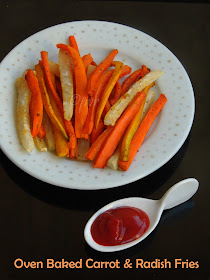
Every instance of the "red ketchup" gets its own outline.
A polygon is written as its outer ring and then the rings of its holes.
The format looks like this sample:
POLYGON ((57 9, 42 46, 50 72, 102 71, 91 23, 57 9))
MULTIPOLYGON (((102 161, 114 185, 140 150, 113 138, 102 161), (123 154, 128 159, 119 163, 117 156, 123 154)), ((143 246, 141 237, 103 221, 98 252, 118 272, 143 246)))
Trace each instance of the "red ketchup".
POLYGON ((124 244, 135 240, 142 236, 148 228, 150 224, 149 218, 145 212, 137 208, 131 207, 120 207, 113 209, 111 209, 99 215, 94 221, 91 227, 91 233, 93 238, 95 242, 101 245, 108 246, 114 246, 124 244))

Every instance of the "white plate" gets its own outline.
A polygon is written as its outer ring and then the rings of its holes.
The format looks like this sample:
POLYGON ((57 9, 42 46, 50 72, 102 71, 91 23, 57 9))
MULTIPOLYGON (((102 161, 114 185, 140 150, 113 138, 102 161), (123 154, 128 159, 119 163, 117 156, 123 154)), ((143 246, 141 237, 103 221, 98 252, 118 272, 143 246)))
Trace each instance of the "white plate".
POLYGON ((80 21, 66 23, 54 26, 32 35, 17 46, 5 57, 0 66, 0 130, 1 148, 11 161, 27 173, 43 181, 59 186, 68 188, 92 190, 109 188, 126 184, 145 177, 162 166, 172 158, 180 148, 187 137, 192 125, 194 114, 194 96, 191 83, 185 70, 177 58, 163 45, 153 38, 135 29, 115 23, 99 21, 80 21), (156 94, 164 93, 168 100, 164 108, 157 118, 128 171, 124 172, 114 171, 108 168, 95 170, 90 162, 80 162, 59 158, 51 153, 42 153, 35 149, 31 154, 27 154, 21 146, 16 127, 16 102, 15 81, 25 70, 34 66, 40 58, 40 51, 44 50, 49 52, 49 58, 57 63, 58 55, 57 43, 68 43, 68 36, 73 34, 76 38, 82 55, 90 52, 96 62, 100 62, 112 49, 119 49, 116 59, 123 61, 135 70, 139 68, 144 64, 152 70, 163 69, 164 74, 157 82, 155 88, 156 94))

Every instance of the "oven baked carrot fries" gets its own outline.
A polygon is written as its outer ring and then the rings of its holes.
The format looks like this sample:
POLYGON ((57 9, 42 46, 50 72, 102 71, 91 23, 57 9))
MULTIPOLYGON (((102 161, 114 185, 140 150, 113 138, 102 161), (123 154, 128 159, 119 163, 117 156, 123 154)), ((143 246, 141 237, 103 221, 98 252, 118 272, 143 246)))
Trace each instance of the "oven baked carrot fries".
POLYGON ((17 125, 21 143, 27 152, 32 152, 35 146, 41 151, 55 151, 58 157, 63 157, 78 160, 94 161, 93 167, 100 168, 107 166, 113 169, 126 171, 131 164, 137 152, 140 148, 150 128, 167 101, 164 93, 157 98, 152 88, 159 77, 164 73, 160 70, 152 71, 144 65, 132 72, 132 68, 116 58, 118 49, 108 51, 104 58, 96 64, 91 53, 82 53, 74 36, 68 36, 68 44, 61 43, 56 45, 58 49, 58 63, 50 60, 46 50, 40 50, 40 60, 34 67, 25 71, 22 76, 16 80, 17 98, 17 125))

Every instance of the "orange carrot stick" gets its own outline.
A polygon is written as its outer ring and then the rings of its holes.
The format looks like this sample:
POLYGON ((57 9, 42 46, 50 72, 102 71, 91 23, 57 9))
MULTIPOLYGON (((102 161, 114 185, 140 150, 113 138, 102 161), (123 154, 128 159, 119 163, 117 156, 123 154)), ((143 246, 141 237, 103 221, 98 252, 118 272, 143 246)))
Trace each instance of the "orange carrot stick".
POLYGON ((65 127, 67 133, 69 137, 69 156, 72 160, 73 159, 78 156, 78 149, 77 140, 74 129, 73 125, 72 125, 71 121, 68 121, 64 119, 65 127))
POLYGON ((136 82, 138 80, 145 76, 150 70, 145 67, 147 66, 143 65, 142 68, 135 71, 129 76, 126 78, 122 85, 121 92, 121 96, 126 92, 127 92, 131 85, 132 84, 136 82))
POLYGON ((63 114, 63 106, 62 102, 59 97, 54 87, 51 77, 50 66, 49 68, 48 53, 45 51, 41 51, 41 53, 42 63, 46 80, 48 86, 58 107, 61 113, 63 114))
POLYGON ((129 66, 128 65, 124 65, 122 72, 119 78, 121 78, 125 76, 126 75, 130 74, 132 70, 133 69, 129 66))
POLYGON ((139 70, 134 71, 131 75, 126 78, 122 85, 121 91, 121 95, 122 95, 126 92, 127 92, 132 83, 134 83, 136 80, 137 79, 141 76, 142 69, 137 69, 139 70))
POLYGON ((95 93, 90 99, 90 104, 88 114, 85 125, 84 129, 84 133, 90 134, 91 133, 94 126, 95 115, 96 109, 97 107, 102 93, 105 88, 105 87, 113 72, 113 69, 102 74, 100 78, 98 80, 95 86, 95 93))
POLYGON ((70 46, 79 52, 79 50, 78 45, 74 36, 72 35, 73 36, 69 36, 69 42, 70 46))
MULTIPOLYGON (((85 125, 84 131, 85 133, 90 134, 93 129, 94 125, 95 113, 102 93, 106 86, 114 71, 115 70, 110 70, 108 71, 103 73, 98 80, 95 85, 94 90, 95 94, 90 98, 88 114, 85 125)), ((129 66, 125 65, 122 70, 121 74, 119 78, 121 78, 126 75, 130 73, 131 69, 129 66)), ((109 106, 109 105, 107 102, 106 106, 106 110, 109 106)))
POLYGON ((43 111, 43 104, 41 96, 40 88, 39 87, 38 80, 36 76, 33 71, 33 70, 29 69, 25 77, 29 88, 32 94, 30 104, 31 102, 30 109, 32 109, 32 133, 31 133, 33 138, 36 137, 40 129, 42 123, 43 111))
POLYGON ((95 118, 95 126, 97 127, 102 114, 106 104, 108 100, 113 88, 114 88, 115 84, 119 78, 119 77, 122 72, 123 66, 124 66, 122 62, 118 61, 116 61, 115 63, 114 61, 115 69, 111 77, 108 82, 106 87, 101 98, 100 99, 99 105, 98 105, 95 118))
POLYGON ((119 98, 120 98, 121 94, 121 85, 119 81, 120 80, 118 80, 115 85, 115 90, 114 95, 111 99, 110 101, 111 105, 114 105, 119 98))
POLYGON ((100 150, 103 145, 108 137, 109 137, 110 133, 113 131, 114 127, 110 126, 109 126, 97 139, 92 145, 88 151, 85 156, 87 159, 92 160, 96 157, 100 150))
POLYGON ((146 95, 144 91, 143 92, 137 93, 137 95, 135 98, 129 105, 123 114, 118 120, 109 136, 106 140, 103 146, 97 156, 96 160, 94 164, 94 167, 103 168, 105 167, 107 162, 112 155, 116 149, 125 131, 129 124, 140 108, 144 100, 146 95))
POLYGON ((85 68, 82 59, 77 51, 73 48, 67 45, 63 44, 58 44, 57 47, 62 49, 68 52, 71 56, 73 60, 75 77, 76 89, 76 94, 75 115, 75 129, 76 137, 79 138, 88 138, 88 135, 83 132, 85 122, 87 117, 88 111, 88 94, 86 89, 87 83, 87 78, 85 68))
POLYGON ((148 68, 144 65, 142 65, 142 70, 141 77, 140 78, 144 77, 146 74, 150 72, 150 69, 148 68))
MULTIPOLYGON (((135 116, 129 125, 124 134, 120 147, 120 159, 123 161, 128 161, 129 157, 129 154, 130 144, 132 140, 134 135, 138 128, 141 121, 142 116, 144 107, 146 100, 146 96, 145 99, 140 109, 135 116)), ((149 85, 145 87, 143 91, 147 94, 148 90, 154 85, 154 82, 149 85)))
POLYGON ((84 129, 84 133, 89 135, 89 133, 90 135, 94 126, 94 118, 97 104, 95 103, 98 103, 97 97, 96 99, 95 96, 91 96, 89 104, 90 103, 87 117, 85 122, 84 129))
POLYGON ((107 101, 102 114, 102 118, 104 118, 104 117, 109 110, 110 110, 111 106, 111 105, 108 99, 107 101))
MULTIPOLYGON (((31 96, 29 107, 29 111, 31 120, 35 119, 34 118, 34 108, 36 105, 36 100, 35 98, 31 96)), ((37 136, 41 139, 45 137, 46 133, 46 132, 42 124, 41 124, 40 128, 37 134, 37 136)), ((33 121, 32 122, 33 124, 33 121)))
POLYGON ((118 51, 119 50, 115 49, 97 66, 90 76, 88 80, 87 88, 90 95, 93 95, 94 93, 94 87, 98 79, 102 74, 105 71, 109 68, 115 56, 117 55, 118 51))
POLYGON ((92 145, 96 140, 102 133, 104 129, 104 124, 102 120, 103 119, 101 119, 97 128, 97 130, 94 126, 90 136, 90 144, 92 145))
POLYGON ((121 94, 121 85, 119 81, 119 79, 123 78, 126 75, 130 74, 132 70, 132 68, 127 65, 123 65, 125 66, 123 67, 122 72, 118 80, 115 85, 115 89, 114 94, 111 98, 110 96, 110 104, 113 105, 115 105, 113 104, 117 102, 116 101, 120 98, 121 94))
POLYGON ((129 160, 127 161, 121 161, 121 159, 118 163, 120 167, 121 168, 125 171, 128 169, 132 162, 137 152, 144 140, 146 135, 150 128, 156 117, 164 106, 167 100, 167 99, 164 94, 161 94, 159 98, 157 100, 152 106, 146 115, 139 127, 131 142, 130 147, 129 156, 129 160))
POLYGON ((69 148, 68 141, 61 132, 55 125, 52 121, 51 123, 53 130, 54 137, 55 143, 56 153, 58 157, 69 157, 69 148))
POLYGON ((93 59, 90 53, 86 55, 85 54, 82 58, 82 62, 83 61, 86 72, 87 72, 87 70, 88 66, 92 63, 93 59))
POLYGON ((92 60, 91 65, 96 66, 98 65, 93 61, 92 60))
POLYGON ((44 73, 43 68, 41 64, 37 64, 36 66, 35 64, 35 69, 41 93, 43 104, 44 107, 47 114, 52 122, 54 123, 58 130, 60 130, 66 139, 68 139, 68 136, 65 130, 64 125, 63 119, 60 111, 58 108, 56 103, 49 89, 46 88, 44 77, 44 73))
POLYGON ((95 86, 95 90, 94 88, 95 94, 97 91, 97 89, 98 91, 100 87, 101 88, 105 85, 106 85, 112 75, 114 71, 115 70, 110 70, 106 72, 101 75, 97 82, 95 86))
MULTIPOLYGON (((119 79, 123 78, 126 75, 130 74, 132 70, 132 68, 127 65, 124 65, 123 70, 122 68, 122 73, 121 73, 119 78, 115 85, 115 91, 113 96, 111 97, 110 95, 110 102, 112 106, 117 100, 118 100, 121 95, 120 92, 121 94, 121 85, 119 81, 119 79)), ((115 70, 110 70, 113 71, 115 70)))
POLYGON ((72 160, 73 159, 77 158, 79 153, 78 149, 78 145, 77 144, 74 150, 72 149, 69 150, 69 156, 72 160))
POLYGON ((46 134, 46 132, 43 126, 44 125, 41 125, 39 131, 37 135, 40 139, 44 138, 46 134))

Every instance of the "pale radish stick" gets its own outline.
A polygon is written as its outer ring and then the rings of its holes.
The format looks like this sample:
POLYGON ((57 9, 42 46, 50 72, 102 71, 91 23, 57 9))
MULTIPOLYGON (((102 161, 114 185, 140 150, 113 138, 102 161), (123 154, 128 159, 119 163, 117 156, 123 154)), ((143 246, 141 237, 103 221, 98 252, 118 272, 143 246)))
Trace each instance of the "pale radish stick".
POLYGON ((73 113, 74 103, 74 95, 73 80, 72 63, 70 55, 65 51, 61 49, 59 51, 59 62, 60 78, 62 90, 63 100, 63 104, 64 118, 68 121, 70 121, 72 117, 73 113))
POLYGON ((90 147, 90 141, 89 139, 79 138, 78 141, 78 155, 77 160, 83 161, 87 161, 87 157, 86 159, 85 155, 89 149, 90 147))
POLYGON ((145 103, 143 110, 142 117, 141 116, 141 121, 142 121, 149 110, 153 104, 156 98, 156 95, 154 91, 152 90, 148 91, 148 92, 145 103))
POLYGON ((106 125, 110 125, 114 126, 116 122, 123 112, 127 107, 138 92, 141 92, 144 88, 152 83, 160 77, 163 73, 161 70, 156 70, 149 73, 141 79, 134 84, 116 103, 112 106, 105 116, 104 120, 104 124, 106 125))
POLYGON ((117 170, 118 168, 118 164, 120 152, 119 148, 117 148, 113 155, 110 157, 107 163, 107 166, 110 168, 114 170, 117 170))
POLYGON ((16 87, 18 95, 17 98, 17 126, 21 142, 24 148, 27 152, 32 152, 32 151, 34 147, 34 142, 33 138, 31 134, 30 124, 29 105, 30 101, 31 93, 27 85, 27 83, 25 79, 25 74, 27 73, 24 73, 23 77, 16 80, 16 87))
POLYGON ((58 64, 54 62, 49 60, 49 64, 50 70, 54 75, 60 78, 60 74, 59 65, 58 64))
POLYGON ((47 151, 47 147, 45 142, 44 139, 40 139, 37 135, 34 139, 34 142, 39 151, 44 152, 46 152, 47 151))

